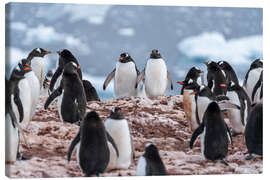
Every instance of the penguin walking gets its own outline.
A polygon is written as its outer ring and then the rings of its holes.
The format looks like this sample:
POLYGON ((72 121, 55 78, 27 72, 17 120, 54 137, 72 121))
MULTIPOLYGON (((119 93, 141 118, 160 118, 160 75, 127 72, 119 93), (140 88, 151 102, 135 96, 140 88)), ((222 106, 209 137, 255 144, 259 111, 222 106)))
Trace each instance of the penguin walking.
POLYGON ((159 50, 152 50, 152 52, 143 71, 140 74, 137 79, 135 87, 136 89, 141 80, 145 79, 145 83, 144 81, 146 94, 149 98, 154 98, 158 96, 163 96, 166 94, 168 83, 169 82, 171 86, 170 86, 172 91, 173 90, 173 86, 170 74, 167 70, 166 64, 165 62, 158 51, 159 50))
POLYGON ((263 104, 259 103, 260 104, 254 104, 250 113, 248 117, 247 124, 245 130, 245 140, 249 155, 246 158, 246 160, 249 160, 253 158, 255 154, 258 155, 262 156, 263 154, 263 104))
POLYGON ((104 82, 103 86, 103 90, 105 90, 108 85, 113 78, 114 78, 114 93, 116 98, 127 97, 133 96, 137 96, 137 89, 133 89, 136 83, 137 76, 139 75, 139 71, 138 70, 135 62, 128 53, 122 53, 120 56, 119 60, 116 64, 116 66, 112 72, 108 75, 104 82))
POLYGON ((223 72, 224 72, 227 83, 228 84, 232 82, 235 84, 239 84, 239 81, 235 72, 231 65, 226 61, 219 61, 218 64, 223 72))
POLYGON ((181 82, 177 82, 178 84, 183 85, 182 90, 181 88, 181 93, 183 96, 183 103, 184 111, 186 114, 187 118, 190 123, 190 125, 191 131, 195 130, 198 126, 199 125, 196 119, 196 106, 195 95, 191 93, 198 90, 196 89, 200 88, 201 84, 200 72, 201 73, 203 73, 204 72, 194 67, 192 67, 187 74, 185 80, 181 82))
POLYGON ((228 109, 227 111, 228 117, 232 126, 232 131, 233 136, 244 133, 245 127, 245 126, 247 122, 248 115, 250 111, 251 103, 249 98, 247 94, 243 88, 238 84, 234 84, 233 80, 228 87, 227 92, 227 97, 231 100, 229 101, 233 104, 239 105, 240 109, 228 109))
POLYGON ((116 168, 123 169, 128 169, 132 162, 134 153, 133 148, 132 138, 130 133, 130 129, 128 123, 123 114, 121 108, 117 107, 115 107, 111 112, 110 116, 108 118, 105 122, 104 125, 108 133, 111 135, 115 142, 119 152, 119 156, 117 160, 116 167, 116 168))
MULTIPOLYGON (((54 89, 55 84, 57 84, 57 87, 61 84, 56 82, 61 82, 62 76, 63 71, 66 64, 72 62, 76 64, 77 66, 77 71, 80 78, 82 80, 82 71, 78 61, 75 57, 69 50, 65 49, 57 51, 58 56, 59 54, 58 66, 51 80, 50 87, 50 89, 51 93, 54 89)), ((93 99, 98 101, 99 99, 99 98, 95 89, 89 81, 85 80, 83 80, 82 82, 85 89, 86 96, 86 100, 88 101, 92 101, 93 99)), ((58 99, 58 102, 61 102, 61 99, 58 99)))
POLYGON ((109 160, 114 160, 118 157, 112 158, 114 155, 110 153, 109 144, 111 144, 114 148, 115 153, 118 153, 117 148, 113 140, 109 135, 106 131, 102 121, 99 116, 95 111, 92 111, 87 114, 81 124, 79 132, 73 140, 69 148, 68 153, 68 160, 69 162, 73 149, 77 144, 77 161, 80 167, 84 174, 88 176, 94 175, 99 176, 99 174, 104 172, 108 167, 109 163, 114 163, 109 160))
POLYGON ((224 70, 223 72, 217 63, 213 61, 208 61, 210 62, 204 62, 204 63, 207 67, 207 85, 211 90, 212 91, 214 96, 225 95, 226 95, 227 87, 226 79, 225 76, 226 76, 224 70))
POLYGON ((255 87, 257 83, 260 79, 261 73, 263 70, 263 64, 262 60, 258 59, 256 59, 256 60, 252 62, 249 69, 246 74, 245 77, 243 84, 243 87, 247 93, 250 99, 252 104, 255 103, 253 98, 253 101, 252 98, 252 94, 257 94, 257 92, 256 92, 257 90, 259 95, 260 89, 258 88, 255 89, 255 87))
POLYGON ((226 161, 224 160, 228 152, 228 145, 229 141, 232 142, 232 140, 230 132, 225 122, 222 114, 218 104, 215 102, 211 102, 208 106, 206 111, 203 117, 203 121, 200 125, 194 132, 192 135, 190 142, 190 149, 192 149, 195 141, 198 136, 201 135, 200 137, 201 141, 201 152, 204 159, 206 159, 214 161, 219 160, 223 163, 227 165, 228 165, 226 161))
POLYGON ((72 62, 65 64, 63 75, 60 86, 49 96, 45 103, 44 108, 47 109, 51 102, 57 97, 61 95, 62 97, 63 98, 58 98, 61 100, 58 107, 58 111, 60 115, 60 119, 65 122, 74 123, 82 120, 85 114, 86 106, 86 96, 85 94, 83 85, 78 73, 77 68, 78 70, 77 64, 73 62, 72 62))
POLYGON ((33 116, 35 112, 37 103, 38 103, 40 92, 40 85, 38 79, 32 70, 31 66, 30 66, 28 61, 26 59, 22 59, 18 64, 18 66, 14 69, 14 73, 16 73, 23 74, 24 78, 20 81, 19 82, 18 86, 20 90, 20 98, 22 102, 24 113, 24 117, 22 121, 20 122, 20 126, 24 129, 28 128, 29 123, 33 116))
POLYGON ((159 154, 158 149, 154 144, 150 143, 147 143, 145 149, 145 153, 139 158, 136 170, 136 175, 139 176, 156 176, 167 175, 167 172, 164 164, 159 154))
POLYGON ((39 81, 40 85, 40 88, 42 88, 45 77, 46 67, 45 59, 44 56, 52 53, 49 51, 47 51, 42 48, 34 48, 29 54, 27 58, 28 63, 31 65, 33 71, 37 77, 39 81))

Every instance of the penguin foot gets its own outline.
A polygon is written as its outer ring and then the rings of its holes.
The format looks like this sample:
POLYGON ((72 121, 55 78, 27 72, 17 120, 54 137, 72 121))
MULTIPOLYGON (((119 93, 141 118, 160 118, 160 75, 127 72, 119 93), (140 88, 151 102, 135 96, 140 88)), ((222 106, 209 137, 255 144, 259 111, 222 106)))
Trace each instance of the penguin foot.
POLYGON ((243 133, 235 132, 233 130, 232 135, 234 137, 235 137, 243 133))
POLYGON ((29 160, 30 158, 26 156, 22 155, 24 154, 18 153, 17 154, 17 160, 29 160))
POLYGON ((250 154, 244 158, 247 160, 250 160, 254 158, 253 154, 250 154))

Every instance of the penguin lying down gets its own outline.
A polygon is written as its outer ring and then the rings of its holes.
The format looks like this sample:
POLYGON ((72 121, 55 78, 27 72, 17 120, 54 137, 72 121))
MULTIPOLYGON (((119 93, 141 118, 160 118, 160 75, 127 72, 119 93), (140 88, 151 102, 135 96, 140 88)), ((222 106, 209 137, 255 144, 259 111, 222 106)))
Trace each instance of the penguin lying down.
POLYGON ((98 114, 94 111, 87 114, 82 122, 78 133, 73 140, 69 148, 67 156, 69 162, 74 148, 77 146, 77 161, 82 172, 88 176, 92 176, 94 175, 99 176, 99 174, 114 168, 116 166, 116 162, 119 155, 117 147, 113 139, 110 135, 105 129, 104 125, 101 119, 98 114))

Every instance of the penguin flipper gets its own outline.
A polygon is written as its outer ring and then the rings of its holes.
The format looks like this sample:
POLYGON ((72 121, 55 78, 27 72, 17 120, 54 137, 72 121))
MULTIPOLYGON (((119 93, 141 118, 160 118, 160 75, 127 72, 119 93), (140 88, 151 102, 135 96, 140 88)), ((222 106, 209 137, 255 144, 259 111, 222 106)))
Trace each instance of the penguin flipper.
POLYGON ((111 136, 106 129, 106 135, 109 142, 111 143, 115 150, 117 155, 118 158, 119 156, 119 152, 116 144, 115 143, 115 142, 111 136))
POLYGON ((173 83, 169 72, 167 70, 167 78, 169 81, 171 86, 171 90, 173 90, 173 83))
POLYGON ((21 100, 19 96, 19 88, 16 88, 14 97, 14 101, 17 106, 20 118, 19 116, 19 122, 23 122, 22 121, 24 117, 24 115, 23 106, 21 100))
POLYGON ((62 86, 62 81, 61 84, 48 98, 45 103, 44 108, 45 109, 47 109, 51 102, 57 97, 62 94, 62 89, 63 91, 62 86))
POLYGON ((262 71, 259 79, 253 89, 252 94, 251 101, 253 102, 257 91, 261 85, 262 83, 262 77, 263 73, 262 71))
POLYGON ((143 71, 138 75, 140 76, 137 76, 135 87, 135 90, 138 86, 138 85, 143 78, 144 80, 145 74, 145 69, 143 69, 143 71))
POLYGON ((114 67, 114 70, 109 74, 104 82, 103 86, 103 90, 105 90, 108 85, 113 78, 114 78, 116 69, 114 67))
POLYGON ((49 88, 51 92, 53 91, 54 87, 55 84, 59 76, 62 74, 63 68, 59 67, 58 67, 56 71, 53 75, 51 79, 50 86, 49 88))
POLYGON ((16 127, 17 122, 16 117, 14 111, 13 112, 12 108, 10 108, 9 112, 11 119, 12 124, 15 129, 16 127))
POLYGON ((232 139, 232 135, 230 130, 226 123, 225 124, 227 130, 228 136, 228 137, 233 148, 234 148, 232 139))
POLYGON ((72 141, 69 148, 67 156, 68 161, 69 163, 74 147, 79 143, 80 139, 80 129, 78 133, 72 141))
POLYGON ((192 135, 190 142, 190 149, 194 148, 193 147, 193 145, 198 136, 203 132, 204 128, 204 124, 202 122, 199 127, 196 129, 192 135))

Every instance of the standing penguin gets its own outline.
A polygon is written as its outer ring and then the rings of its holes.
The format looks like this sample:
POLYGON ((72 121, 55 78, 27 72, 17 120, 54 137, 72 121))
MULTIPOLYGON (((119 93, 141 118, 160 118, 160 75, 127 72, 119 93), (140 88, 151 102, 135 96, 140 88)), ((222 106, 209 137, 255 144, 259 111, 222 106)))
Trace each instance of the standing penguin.
POLYGON ((107 86, 114 77, 114 91, 116 98, 126 97, 133 96, 137 96, 137 89, 133 89, 136 83, 137 76, 139 75, 139 72, 134 61, 128 53, 122 53, 120 56, 119 60, 116 64, 116 68, 109 74, 104 82, 103 86, 103 90, 105 90, 107 86))
MULTIPOLYGON (((254 92, 256 84, 259 80, 261 75, 261 73, 263 70, 263 64, 262 60, 258 59, 256 59, 250 66, 250 67, 245 76, 244 82, 243 83, 243 87, 247 93, 251 101, 251 103, 254 103, 254 100, 252 100, 252 96, 253 92, 255 94, 258 92, 254 92)), ((261 90, 259 89, 255 89, 259 92, 261 90)))
POLYGON ((145 149, 145 153, 139 158, 136 171, 136 175, 139 176, 156 176, 167 175, 167 172, 165 167, 159 154, 157 147, 153 144, 151 143, 147 143, 145 149))
POLYGON ((233 80, 229 85, 227 90, 227 96, 230 100, 231 103, 235 104, 241 108, 239 109, 228 109, 227 113, 232 127, 233 133, 232 131, 233 136, 243 133, 244 133, 245 126, 247 122, 247 118, 250 111, 251 102, 247 94, 243 88, 238 84, 234 84, 233 80))
POLYGON ((133 156, 133 145, 129 127, 128 123, 123 114, 121 108, 117 107, 115 107, 111 112, 110 116, 108 118, 105 122, 104 124, 106 129, 110 135, 111 135, 114 140, 119 151, 119 156, 117 160, 116 168, 125 169, 129 168, 132 162, 133 156))
POLYGON ((65 64, 63 75, 60 86, 49 96, 44 106, 45 109, 47 109, 50 103, 57 97, 61 95, 63 95, 57 100, 61 102, 58 103, 58 111, 60 115, 60 119, 65 122, 74 123, 83 119, 85 113, 86 107, 86 98, 83 85, 78 73, 77 68, 78 70, 77 64, 73 62, 72 62, 65 64))
POLYGON ((49 51, 47 51, 42 48, 34 48, 29 54, 27 58, 28 63, 31 65, 33 71, 37 77, 39 81, 40 85, 40 88, 42 88, 44 79, 45 79, 46 65, 44 56, 52 53, 49 51))
POLYGON ((45 78, 44 82, 43 83, 43 92, 48 94, 49 95, 50 95, 49 88, 52 76, 53 76, 53 72, 50 70, 49 70, 46 75, 45 78))
POLYGON ((171 90, 173 90, 173 86, 170 74, 167 70, 166 64, 165 62, 158 51, 159 50, 152 50, 152 52, 150 55, 150 59, 148 59, 146 66, 142 72, 140 74, 137 79, 135 88, 137 88, 137 87, 141 80, 145 79, 145 91, 148 98, 154 98, 158 96, 164 96, 166 93, 168 84, 168 80, 171 86, 171 90))
POLYGON ((24 119, 20 124, 24 129, 28 127, 29 123, 33 116, 35 112, 37 104, 39 99, 40 91, 40 86, 39 81, 34 72, 33 72, 31 67, 26 59, 22 59, 19 63, 15 70, 16 71, 21 71, 21 73, 24 73, 24 79, 23 79, 19 82, 18 86, 20 90, 20 99, 21 99, 24 111, 24 119))
POLYGON ((248 151, 249 155, 245 158, 248 160, 252 159, 254 157, 254 153, 255 154, 262 156, 263 154, 263 104, 259 103, 261 104, 256 104, 253 106, 251 111, 248 117, 247 123, 245 131, 245 138, 246 144, 248 151))
POLYGON ((177 82, 178 84, 183 85, 181 92, 182 95, 183 93, 183 102, 184 112, 186 113, 188 121, 190 122, 190 125, 191 131, 195 130, 198 126, 199 124, 197 123, 196 116, 196 106, 195 95, 191 93, 198 90, 196 89, 199 89, 201 84, 200 73, 202 73, 204 72, 194 67, 192 67, 189 71, 184 81, 180 82, 177 82))
MULTIPOLYGON (((116 151, 118 152, 114 142, 112 138, 107 135, 109 135, 106 131, 102 121, 99 116, 95 111, 93 111, 88 113, 82 122, 80 128, 79 132, 73 140, 69 148, 68 153, 68 160, 69 162, 73 149, 77 144, 77 161, 80 167, 84 174, 88 176, 94 175, 99 176, 99 174, 104 172, 107 168, 111 160, 114 155, 110 154, 109 143, 112 144, 116 151)), ((112 160, 116 161, 116 157, 112 160)))
POLYGON ((207 85, 213 93, 214 96, 225 95, 226 95, 227 87, 226 79, 225 76, 225 72, 223 72, 217 63, 213 61, 203 63, 207 66, 207 85))
POLYGON ((197 137, 201 134, 201 151, 204 158, 212 161, 219 160, 225 164, 228 165, 226 161, 224 159, 226 156, 228 152, 228 147, 229 139, 232 143, 230 132, 225 122, 222 114, 218 104, 215 102, 211 102, 208 106, 206 111, 203 117, 203 121, 197 129, 196 129, 192 135, 190 142, 190 149, 192 149, 195 141, 197 137))
POLYGON ((234 82, 234 84, 239 84, 239 82, 236 74, 234 70, 230 64, 226 61, 219 61, 218 64, 220 67, 223 72, 224 70, 225 76, 227 83, 228 84, 232 82, 234 82))

